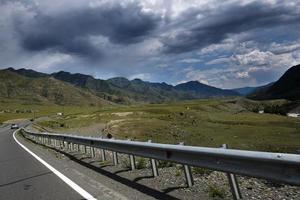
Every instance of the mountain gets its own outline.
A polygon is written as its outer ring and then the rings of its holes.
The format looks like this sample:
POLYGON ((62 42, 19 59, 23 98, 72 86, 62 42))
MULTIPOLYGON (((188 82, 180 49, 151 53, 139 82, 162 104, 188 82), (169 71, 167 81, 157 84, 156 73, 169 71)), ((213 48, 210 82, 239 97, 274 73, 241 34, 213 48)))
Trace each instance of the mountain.
POLYGON ((94 95, 88 91, 83 90, 72 85, 53 78, 49 76, 37 76, 37 74, 31 72, 27 73, 22 70, 16 72, 10 68, 5 70, 0 70, 0 96, 1 100, 18 100, 29 103, 47 104, 70 105, 96 105, 98 106, 110 104, 111 103, 99 97, 94 95), (27 74, 25 76, 21 74, 27 74))
MULTIPOLYGON (((90 96, 90 98, 97 98, 103 101, 125 104, 138 103, 159 103, 168 101, 185 100, 216 97, 235 96, 240 96, 237 92, 229 90, 225 90, 213 87, 194 81, 189 82, 173 86, 166 83, 152 83, 139 79, 129 80, 123 77, 117 77, 106 80, 98 79, 88 75, 77 73, 74 74, 62 71, 50 74, 41 73, 26 69, 22 69, 16 70, 12 68, 8 68, 8 69, 0 71, 0 74, 7 73, 18 75, 21 81, 27 82, 29 88, 33 83, 36 88, 38 86, 36 82, 40 81, 41 87, 47 90, 53 87, 59 92, 59 87, 54 85, 64 85, 60 87, 68 87, 71 94, 74 89, 74 94, 83 93, 90 96)), ((38 99, 45 99, 41 92, 37 90, 38 99)), ((18 87, 24 89, 25 85, 17 85, 13 91, 17 90, 18 87)), ((15 97, 24 95, 20 93, 16 93, 15 97)), ((48 100, 56 102, 51 96, 48 100)), ((28 94, 33 95, 32 91, 28 91, 28 94)), ((6 79, 4 75, 2 79, 6 79)), ((2 87, 8 87, 6 85, 2 87)), ((72 99, 67 100, 71 101, 72 99)))
POLYGON ((44 73, 34 71, 34 70, 22 68, 20 69, 8 68, 4 70, 19 74, 20 75, 22 75, 28 77, 34 78, 45 77, 49 75, 44 73))
POLYGON ((240 95, 245 96, 246 96, 254 92, 255 91, 256 91, 269 86, 273 84, 273 82, 270 83, 266 85, 254 87, 246 87, 231 89, 232 90, 238 92, 240 95))
POLYGON ((184 83, 175 86, 175 89, 179 91, 183 91, 192 98, 201 98, 218 97, 233 96, 237 96, 241 95, 239 93, 232 90, 227 90, 221 89, 204 84, 197 81, 192 81, 184 83))
POLYGON ((256 91, 249 95, 249 98, 260 100, 273 99, 281 99, 296 100, 300 100, 300 65, 296 65, 287 70, 280 79, 271 85, 256 91))
POLYGON ((115 78, 111 79, 106 80, 111 84, 111 88, 113 88, 113 90, 118 91, 119 95, 126 97, 130 99, 134 99, 135 101, 148 102, 159 102, 172 101, 180 99, 178 96, 177 92, 172 85, 169 85, 165 83, 154 83, 143 81, 140 79, 135 79, 130 81, 125 78, 115 78))
POLYGON ((165 83, 153 83, 145 81, 139 79, 129 80, 123 77, 117 77, 106 80, 96 79, 91 76, 80 74, 72 74, 68 72, 64 72, 60 72, 51 74, 54 78, 71 83, 73 85, 88 89, 92 92, 101 97, 108 100, 113 101, 117 103, 132 103, 139 102, 158 103, 168 101, 195 99, 213 97, 235 96, 239 96, 239 94, 230 90, 225 90, 213 87, 194 81, 198 85, 195 85, 194 91, 185 90, 181 89, 180 85, 176 86, 169 85, 165 83))
POLYGON ((71 83, 72 85, 88 89, 96 91, 102 91, 109 92, 110 90, 109 84, 105 81, 100 79, 96 79, 89 75, 79 74, 81 73, 72 74, 68 72, 61 71, 59 72, 50 74, 50 76, 51 76, 59 80, 71 83))
POLYGON ((243 88, 238 88, 232 89, 232 90, 237 92, 241 95, 245 96, 251 93, 258 88, 256 87, 241 87, 243 88))

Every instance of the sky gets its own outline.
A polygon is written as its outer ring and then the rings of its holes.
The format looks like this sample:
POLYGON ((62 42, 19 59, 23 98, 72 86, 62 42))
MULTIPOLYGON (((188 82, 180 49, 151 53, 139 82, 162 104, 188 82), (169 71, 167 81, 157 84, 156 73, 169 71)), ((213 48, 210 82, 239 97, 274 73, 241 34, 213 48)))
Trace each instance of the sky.
POLYGON ((217 87, 224 88, 235 88, 249 86, 260 86, 276 80, 290 67, 300 63, 300 0, 283 0, 223 0, 115 0, 0 0, 0 68, 12 67, 17 68, 27 68, 48 73, 60 71, 89 74, 97 78, 105 79, 120 76, 130 79, 139 78, 146 81, 157 82, 165 82, 173 85, 193 80, 217 87))

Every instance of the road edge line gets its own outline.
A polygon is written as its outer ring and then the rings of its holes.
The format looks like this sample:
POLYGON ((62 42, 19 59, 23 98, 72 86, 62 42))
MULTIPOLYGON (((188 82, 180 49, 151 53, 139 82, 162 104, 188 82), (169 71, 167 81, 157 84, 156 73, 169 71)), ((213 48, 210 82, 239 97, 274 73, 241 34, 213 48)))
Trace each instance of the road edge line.
POLYGON ((31 151, 20 142, 17 139, 15 135, 19 130, 17 130, 13 132, 13 137, 16 143, 19 145, 26 151, 30 154, 36 159, 50 170, 62 180, 74 190, 78 193, 83 197, 88 200, 98 200, 92 196, 92 195, 82 188, 77 184, 60 172, 53 167, 41 158, 31 151))

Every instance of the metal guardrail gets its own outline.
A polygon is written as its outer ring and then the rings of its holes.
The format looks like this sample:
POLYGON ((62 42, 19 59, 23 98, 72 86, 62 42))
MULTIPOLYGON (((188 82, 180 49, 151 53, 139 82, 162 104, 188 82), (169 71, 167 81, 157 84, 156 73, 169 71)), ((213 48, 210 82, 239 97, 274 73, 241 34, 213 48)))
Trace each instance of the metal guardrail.
POLYGON ((241 199, 236 179, 233 174, 243 175, 253 177, 267 179, 288 184, 300 186, 300 155, 294 154, 278 153, 274 153, 254 151, 237 150, 222 148, 213 148, 165 144, 124 140, 107 139, 59 134, 47 133, 35 133, 23 129, 23 135, 31 139, 56 146, 58 141, 60 145, 67 145, 68 148, 72 149, 74 144, 77 145, 77 150, 80 144, 85 146, 84 150, 86 151, 86 146, 101 149, 102 159, 105 159, 105 149, 114 152, 114 163, 118 164, 117 153, 129 154, 132 168, 135 169, 134 156, 138 156, 150 158, 154 177, 158 174, 155 160, 162 160, 179 163, 184 165, 185 173, 187 178, 187 182, 189 186, 193 184, 191 173, 190 166, 201 167, 224 172, 228 175, 233 195, 234 199, 241 199))

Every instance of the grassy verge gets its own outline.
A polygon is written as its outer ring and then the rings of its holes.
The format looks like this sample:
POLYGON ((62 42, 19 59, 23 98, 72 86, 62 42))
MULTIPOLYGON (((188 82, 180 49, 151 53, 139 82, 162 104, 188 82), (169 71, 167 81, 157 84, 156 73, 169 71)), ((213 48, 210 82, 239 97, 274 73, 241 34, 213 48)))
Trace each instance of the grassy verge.
POLYGON ((96 110, 86 111, 79 113, 73 112, 61 118, 55 118, 40 123, 40 125, 51 128, 58 131, 62 131, 70 129, 79 129, 101 123, 107 124, 104 129, 98 131, 104 134, 111 133, 114 137, 124 139, 129 138, 137 140, 146 141, 150 139, 155 142, 170 143, 177 143, 183 141, 189 145, 216 147, 226 142, 232 148, 281 152, 293 152, 300 149, 300 120, 283 116, 271 114, 259 114, 247 111, 244 105, 235 101, 223 100, 199 100, 176 103, 162 104, 154 104, 103 108, 96 110))
POLYGON ((17 119, 31 119, 35 117, 36 118, 44 116, 52 116, 59 112, 63 112, 67 115, 73 114, 77 114, 90 113, 100 109, 98 108, 100 107, 92 106, 85 106, 81 107, 77 106, 60 106, 53 104, 44 105, 42 104, 35 104, 16 102, 0 102, 0 124, 8 120, 17 119))

